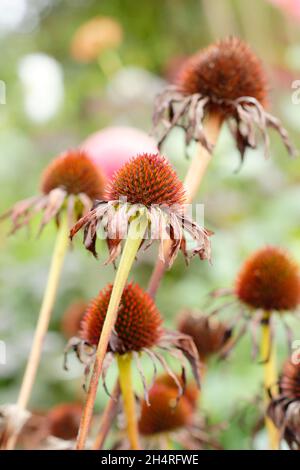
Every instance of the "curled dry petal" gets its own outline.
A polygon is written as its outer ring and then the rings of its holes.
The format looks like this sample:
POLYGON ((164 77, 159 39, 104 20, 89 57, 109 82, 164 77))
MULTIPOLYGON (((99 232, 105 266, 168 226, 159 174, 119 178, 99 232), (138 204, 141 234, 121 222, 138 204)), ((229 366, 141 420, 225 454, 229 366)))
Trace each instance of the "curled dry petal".
MULTIPOLYGON (((177 256, 179 249, 184 253, 187 263, 192 256, 198 255, 202 259, 210 259, 210 242, 209 237, 213 234, 208 230, 201 227, 184 214, 181 208, 164 206, 158 206, 154 205, 146 209, 146 213, 148 220, 148 226, 142 246, 145 250, 150 247, 155 240, 159 240, 159 256, 164 262, 164 243, 168 238, 171 242, 170 252, 168 258, 168 263, 170 267, 177 256), (186 248, 185 232, 189 234, 195 243, 194 249, 190 250, 186 248)), ((106 263, 110 262, 114 262, 120 253, 122 240, 126 238, 128 227, 133 217, 145 210, 145 206, 139 204, 133 205, 118 201, 98 201, 90 212, 79 220, 71 230, 70 234, 71 240, 80 229, 84 228, 84 245, 97 258, 96 243, 98 229, 101 225, 104 231, 109 251, 109 257, 106 263)))

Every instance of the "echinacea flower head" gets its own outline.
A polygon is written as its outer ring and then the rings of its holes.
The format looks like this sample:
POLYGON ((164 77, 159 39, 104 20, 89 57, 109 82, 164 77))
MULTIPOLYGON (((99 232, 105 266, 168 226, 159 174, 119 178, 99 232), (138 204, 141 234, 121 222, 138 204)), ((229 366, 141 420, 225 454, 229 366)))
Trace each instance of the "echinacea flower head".
POLYGON ((86 152, 95 165, 100 167, 108 179, 112 178, 115 172, 118 170, 135 155, 141 154, 142 152, 151 153, 157 153, 158 151, 155 141, 144 131, 135 127, 123 126, 113 126, 104 128, 90 135, 81 145, 82 150, 86 152))
POLYGON ((300 301, 300 278, 299 267, 289 255, 283 250, 276 247, 268 246, 256 252, 246 260, 236 280, 235 292, 240 301, 254 309, 263 309, 269 311, 276 311, 280 312, 289 311, 296 309, 300 301))
MULTIPOLYGON (((253 340, 253 355, 257 355, 257 326, 264 324, 269 324, 273 335, 273 316, 278 313, 286 329, 289 345, 291 341, 292 333, 286 319, 289 314, 298 315, 298 309, 300 301, 300 275, 299 266, 285 250, 272 246, 267 246, 253 253, 244 263, 236 278, 234 288, 225 291, 225 295, 229 295, 229 301, 219 308, 215 309, 213 313, 221 312, 226 309, 232 313, 231 323, 233 332, 238 331, 233 341, 229 341, 231 350, 236 341, 246 332, 248 326, 250 326, 253 340)), ((214 298, 223 297, 223 291, 214 293, 214 298)))
POLYGON ((78 432, 82 410, 82 405, 77 402, 70 402, 68 403, 61 403, 53 407, 46 411, 34 411, 23 427, 18 438, 18 446, 22 449, 49 450, 70 449, 74 448, 75 442, 78 432))
POLYGON ((42 213, 42 218, 40 226, 40 231, 50 220, 54 219, 59 222, 61 211, 66 209, 70 225, 90 209, 94 200, 102 197, 104 192, 105 180, 99 168, 95 166, 84 152, 75 150, 66 152, 53 160, 45 170, 41 179, 41 194, 24 200, 19 202, 8 212, 3 217, 10 217, 12 222, 12 233, 24 226, 28 225, 32 217, 38 213, 42 213))
POLYGON ((140 204, 150 208, 153 205, 163 205, 170 206, 177 205, 182 206, 185 201, 185 193, 183 185, 167 160, 163 157, 157 154, 151 155, 141 155, 133 159, 127 163, 118 171, 113 180, 108 186, 106 194, 107 200, 117 200, 124 198, 131 204, 140 204))
POLYGON ((154 115, 154 126, 158 133, 160 127, 163 127, 159 140, 159 147, 174 126, 181 126, 185 132, 187 146, 192 140, 199 141, 210 153, 213 148, 206 136, 203 124, 207 117, 214 114, 219 116, 220 120, 228 122, 242 159, 247 148, 256 148, 258 144, 257 129, 263 138, 266 156, 269 154, 269 138, 267 132, 268 127, 275 129, 280 135, 289 153, 294 154, 294 149, 290 142, 286 131, 282 126, 279 120, 267 112, 267 83, 262 64, 247 44, 238 38, 230 37, 213 44, 186 60, 181 69, 176 84, 168 87, 157 99, 154 115))
POLYGON ((295 361, 289 360, 284 364, 283 370, 279 380, 279 393, 273 397, 267 411, 268 415, 280 431, 281 436, 287 443, 291 449, 300 450, 300 356, 298 356, 295 361))
POLYGON ((179 86, 184 94, 191 95, 198 93, 209 97, 211 101, 209 104, 210 108, 219 107, 219 111, 224 113, 233 111, 221 109, 218 103, 229 101, 233 101, 246 96, 252 96, 264 107, 267 102, 267 83, 264 70, 261 62, 246 43, 237 38, 231 37, 211 45, 188 59, 182 69, 178 80, 179 86))
MULTIPOLYGON (((199 399, 200 392, 199 388, 195 382, 191 381, 185 384, 181 376, 177 376, 177 378, 181 383, 184 388, 183 397, 188 400, 192 408, 196 409, 197 405, 198 397, 199 399)), ((162 384, 169 388, 177 389, 177 385, 173 377, 167 374, 162 374, 157 377, 155 381, 156 384, 162 384)))
POLYGON ((143 213, 147 216, 148 226, 143 243, 147 249, 156 240, 160 240, 160 248, 159 253, 160 257, 164 262, 164 241, 169 238, 171 245, 168 261, 170 266, 181 248, 187 261, 191 256, 198 254, 202 260, 210 257, 210 248, 209 237, 212 233, 199 226, 184 213, 185 194, 183 185, 167 160, 159 154, 142 154, 133 158, 116 172, 113 179, 109 183, 103 200, 97 201, 93 209, 71 229, 71 238, 82 228, 84 228, 84 241, 86 248, 96 256, 96 241, 98 228, 101 224, 106 234, 110 255, 107 262, 112 262, 117 258, 121 251, 122 240, 126 238, 129 224, 137 215, 143 213), (188 252, 184 232, 190 235, 195 245, 192 250, 188 252))
POLYGON ((77 151, 70 151, 58 157, 51 162, 45 170, 42 176, 41 189, 43 194, 48 194, 56 188, 63 188, 68 195, 75 195, 84 194, 91 200, 99 199, 103 195, 104 183, 104 179, 102 175, 99 171, 95 171, 95 166, 90 163, 90 160, 85 152, 77 151))
POLYGON ((180 316, 178 326, 178 330, 192 337, 198 351, 201 361, 205 361, 214 355, 220 353, 223 348, 230 338, 231 336, 231 328, 226 327, 226 324, 213 317, 210 317, 200 312, 185 310, 180 316))
POLYGON ((55 406, 48 412, 47 417, 49 427, 49 431, 50 435, 54 436, 61 439, 67 440, 71 440, 76 439, 78 432, 82 410, 82 405, 78 403, 62 403, 55 406))
MULTIPOLYGON (((137 284, 128 284, 124 289, 116 323, 114 328, 115 332, 112 336, 108 350, 121 354, 134 351, 138 352, 145 348, 151 348, 156 344, 161 334, 161 330, 162 318, 155 304, 145 291, 137 284)), ((95 299, 91 301, 86 310, 81 323, 80 332, 81 339, 94 346, 98 345, 99 340, 106 315, 112 290, 112 284, 104 288, 95 299)))
POLYGON ((63 315, 61 322, 61 329, 64 337, 68 339, 76 335, 80 327, 80 323, 87 308, 87 302, 83 300, 78 300, 73 302, 68 306, 63 315))
MULTIPOLYGON (((209 425, 206 418, 197 411, 197 400, 199 396, 199 391, 193 382, 186 382, 182 396, 178 399, 177 387, 173 378, 167 375, 160 375, 156 379, 149 392, 149 401, 142 400, 140 407, 140 416, 138 425, 140 434, 144 441, 144 445, 147 449, 152 443, 153 449, 164 445, 164 436, 167 436, 175 442, 181 445, 186 449, 193 449, 212 448, 219 449, 220 447, 214 436, 216 429, 209 425)), ((177 380, 182 380, 178 376, 177 380)))
MULTIPOLYGON (((183 394, 184 385, 174 374, 161 353, 163 351, 175 357, 181 366, 183 379, 185 375, 185 359, 190 363, 195 377, 199 385, 199 370, 200 366, 197 351, 191 338, 183 333, 165 330, 162 326, 162 317, 153 300, 138 284, 131 283, 126 285, 123 292, 116 322, 108 345, 105 362, 102 372, 103 384, 106 390, 105 377, 109 366, 114 359, 115 355, 132 354, 143 382, 146 396, 147 398, 147 387, 140 360, 141 352, 149 357, 153 364, 155 375, 157 370, 156 361, 160 364, 177 384, 177 395, 183 394)), ((66 355, 70 349, 75 350, 78 358, 86 367, 85 374, 89 373, 90 367, 95 358, 95 354, 105 319, 112 291, 112 284, 108 286, 99 292, 98 296, 89 303, 82 320, 78 336, 70 339, 65 351, 66 355)))
MULTIPOLYGON (((179 428, 188 426, 192 421, 194 409, 189 399, 186 398, 186 390, 184 392, 178 401, 178 392, 176 387, 166 384, 161 380, 157 380, 150 390, 149 393, 149 405, 144 400, 141 404, 141 413, 139 423, 139 430, 141 434, 145 436, 160 433, 173 431, 179 428)), ((185 386, 187 390, 189 385, 185 386)))

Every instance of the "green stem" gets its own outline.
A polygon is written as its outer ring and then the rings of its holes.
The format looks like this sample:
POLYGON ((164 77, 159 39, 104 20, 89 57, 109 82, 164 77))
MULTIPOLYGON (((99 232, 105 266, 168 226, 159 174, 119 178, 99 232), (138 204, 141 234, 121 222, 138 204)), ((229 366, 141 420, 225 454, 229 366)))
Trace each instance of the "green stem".
POLYGON ((132 373, 131 369, 132 359, 132 354, 128 353, 130 354, 118 355, 118 359, 119 379, 120 385, 123 401, 124 412, 126 417, 126 423, 127 433, 130 444, 132 450, 140 450, 139 440, 137 420, 136 416, 135 401, 134 393, 132 385, 132 373))
POLYGON ((128 278, 131 268, 147 227, 148 222, 145 215, 142 214, 130 223, 127 240, 126 240, 116 275, 106 316, 100 337, 96 353, 96 357, 84 409, 81 419, 76 448, 79 450, 84 449, 91 422, 96 395, 103 364, 112 330, 116 322, 118 310, 122 294, 128 278))

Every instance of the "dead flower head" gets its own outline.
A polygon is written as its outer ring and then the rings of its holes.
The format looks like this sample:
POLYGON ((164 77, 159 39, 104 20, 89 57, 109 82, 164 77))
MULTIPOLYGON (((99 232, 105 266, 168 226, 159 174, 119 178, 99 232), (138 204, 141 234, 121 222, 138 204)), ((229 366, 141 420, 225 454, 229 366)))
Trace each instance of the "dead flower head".
POLYGON ((2 218, 10 217, 12 224, 11 234, 15 232, 22 227, 28 225, 33 216, 38 213, 42 213, 42 219, 40 225, 40 232, 48 222, 53 219, 59 222, 61 212, 64 208, 67 212, 70 227, 80 217, 90 209, 94 200, 102 197, 104 189, 104 177, 91 161, 85 153, 81 151, 74 150, 65 153, 54 159, 45 170, 41 179, 41 194, 16 203, 12 209, 2 216, 2 218))
MULTIPOLYGON (((280 248, 271 246, 267 246, 255 252, 246 260, 237 276, 234 289, 216 291, 213 296, 217 298, 228 296, 228 302, 212 311, 211 315, 222 312, 226 309, 230 311, 233 316, 231 323, 235 337, 231 339, 223 350, 226 355, 246 331, 249 325, 251 330, 253 343, 253 356, 257 356, 257 327, 261 324, 270 324, 272 335, 274 334, 274 324, 273 319, 275 314, 279 315, 286 330, 289 346, 291 342, 292 333, 286 319, 287 313, 299 314, 297 310, 300 302, 300 274, 298 265, 287 252, 280 248)), ((268 361, 269 356, 262 360, 268 361)))
POLYGON ((258 144, 258 129, 264 141, 265 154, 269 156, 269 146, 268 127, 275 129, 280 135, 289 153, 294 155, 295 151, 289 139, 287 132, 282 126, 279 120, 267 112, 267 83, 262 64, 246 43, 239 38, 229 37, 213 44, 186 60, 181 69, 176 84, 168 87, 157 98, 153 119, 155 132, 158 136, 160 146, 171 130, 176 126, 184 128, 187 146, 192 140, 199 141, 210 153, 213 148, 207 138, 203 124, 209 115, 216 115, 223 121, 228 123, 243 161, 246 148, 256 148, 258 144))
POLYGON ((83 300, 78 300, 71 303, 65 311, 62 318, 61 323, 61 330, 65 338, 68 339, 76 335, 80 327, 80 323, 85 312, 87 307, 87 302, 83 300))
MULTIPOLYGON (((187 383, 181 398, 177 399, 177 387, 174 379, 169 376, 163 375, 156 379, 149 392, 149 404, 144 399, 141 403, 141 411, 138 425, 140 433, 145 442, 145 446, 157 448, 157 445, 164 449, 164 440, 170 438, 182 446, 186 449, 221 448, 216 441, 211 435, 211 430, 205 418, 197 413, 197 400, 199 393, 198 388, 191 382, 187 383)), ((181 380, 179 376, 177 380, 181 380)))
POLYGON ((279 393, 277 396, 273 397, 268 409, 267 413, 281 433, 281 438, 285 440, 291 449, 300 450, 300 357, 298 356, 297 360, 293 363, 290 359, 285 363, 279 382, 279 393))
POLYGON ((164 262, 164 241, 169 238, 171 245, 168 260, 169 265, 171 265, 180 249, 187 260, 197 254, 203 259, 210 259, 210 246, 209 237, 212 233, 199 226, 184 213, 185 193, 183 185, 167 160, 158 154, 143 154, 133 158, 120 169, 116 173, 108 185, 105 195, 105 199, 96 202, 93 209, 74 226, 71 231, 71 238, 82 228, 84 228, 84 243, 86 248, 96 256, 96 245, 97 231, 101 224, 105 232, 110 255, 106 263, 113 262, 120 255, 122 242, 126 237, 130 222, 140 214, 145 214, 148 221, 148 227, 142 244, 146 250, 155 240, 160 240, 159 256, 164 262), (184 232, 188 233, 195 243, 193 249, 188 251, 184 232))
POLYGON ((199 312, 189 310, 185 310, 179 315, 178 330, 192 337, 198 351, 200 359, 203 362, 207 361, 211 356, 219 353, 223 349, 230 338, 232 333, 231 328, 228 328, 225 324, 214 318, 199 312))
MULTIPOLYGON (((108 368, 114 359, 115 354, 121 355, 131 353, 135 361, 144 386, 145 400, 148 401, 148 390, 140 359, 141 353, 146 355, 152 360, 155 377, 157 369, 158 362, 176 382, 179 396, 183 393, 183 386, 167 363, 161 352, 164 351, 176 358, 181 365, 183 381, 185 380, 185 358, 189 361, 196 379, 199 385, 199 361, 197 351, 191 338, 183 333, 170 331, 163 329, 161 315, 151 297, 137 284, 130 283, 124 289, 114 330, 111 336, 102 373, 103 386, 109 395, 105 381, 108 368)), ((90 302, 83 317, 78 337, 71 338, 66 348, 66 360, 68 351, 72 348, 76 353, 77 357, 85 366, 85 378, 87 379, 94 360, 97 346, 105 319, 113 285, 109 285, 100 292, 97 297, 90 302)), ((65 360, 65 369, 68 366, 65 360)))
POLYGON ((75 402, 71 403, 61 403, 53 407, 47 411, 33 412, 20 433, 18 439, 18 447, 25 449, 53 450, 64 449, 74 449, 82 411, 82 404, 75 402))

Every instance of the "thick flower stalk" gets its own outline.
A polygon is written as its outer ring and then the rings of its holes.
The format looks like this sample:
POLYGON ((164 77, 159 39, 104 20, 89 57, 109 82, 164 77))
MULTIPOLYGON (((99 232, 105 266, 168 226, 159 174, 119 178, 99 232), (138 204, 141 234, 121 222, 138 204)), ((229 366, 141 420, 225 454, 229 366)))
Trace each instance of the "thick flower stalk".
MULTIPOLYGON (((183 377, 185 377, 185 365, 184 356, 190 363, 196 379, 199 384, 199 365, 197 352, 193 342, 188 336, 181 333, 167 331, 162 328, 162 319, 160 313, 150 296, 136 284, 128 284, 123 291, 121 301, 113 331, 110 337, 106 351, 104 365, 102 369, 102 379, 104 387, 108 394, 106 383, 106 375, 111 362, 116 358, 119 370, 119 380, 126 418, 128 439, 132 449, 139 448, 139 441, 135 408, 134 391, 132 387, 131 376, 132 361, 134 361, 140 374, 144 388, 145 400, 149 403, 148 389, 140 360, 140 355, 145 354, 152 360, 155 373, 157 368, 156 362, 162 365, 177 385, 177 394, 179 398, 183 392, 184 386, 167 364, 162 354, 163 350, 176 357, 182 367, 183 377)), ((108 309, 114 286, 109 285, 99 293, 97 297, 90 302, 83 317, 78 337, 73 338, 69 341, 66 352, 71 348, 75 350, 79 359, 85 366, 85 376, 89 375, 90 369, 97 357, 97 346, 103 330, 108 313, 108 309)), ((102 436, 96 442, 102 442, 102 436)))
MULTIPOLYGON (((12 234, 24 226, 28 225, 32 217, 41 214, 40 232, 53 218, 57 223, 58 227, 56 243, 54 249, 47 283, 32 345, 18 399, 17 406, 21 409, 26 409, 30 398, 41 356, 44 339, 47 332, 56 296, 65 255, 69 246, 68 236, 70 227, 81 215, 91 208, 93 200, 102 196, 104 188, 104 178, 100 172, 83 152, 72 151, 64 154, 53 160, 43 173, 41 181, 41 194, 18 203, 4 216, 12 218, 12 234)), ((16 442, 17 431, 8 442, 8 447, 13 448, 16 442)))

